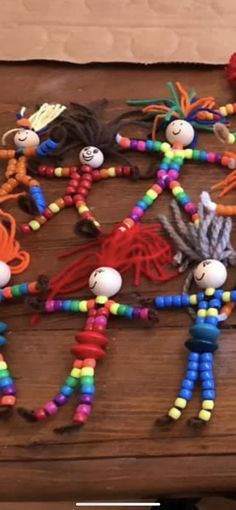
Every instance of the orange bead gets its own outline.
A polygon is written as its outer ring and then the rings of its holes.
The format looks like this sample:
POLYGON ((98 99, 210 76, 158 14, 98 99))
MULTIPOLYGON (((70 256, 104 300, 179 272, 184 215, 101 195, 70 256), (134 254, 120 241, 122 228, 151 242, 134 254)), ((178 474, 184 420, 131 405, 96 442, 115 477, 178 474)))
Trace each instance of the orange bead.
POLYGON ((174 189, 175 187, 179 186, 179 182, 175 181, 171 181, 169 185, 170 189, 174 189))
POLYGON ((63 199, 62 198, 58 198, 60 199, 55 200, 55 203, 59 206, 57 207, 64 208, 65 206, 65 204, 63 199))
POLYGON ((224 166, 228 166, 229 158, 227 156, 223 156, 221 162, 222 165, 224 166))
POLYGON ((31 180, 30 181, 29 185, 30 187, 39 186, 39 182, 35 179, 33 179, 31 180))
POLYGON ((5 361, 4 358, 4 357, 1 353, 0 355, 0 361, 5 361))
POLYGON ((130 218, 125 218, 127 219, 123 220, 123 224, 126 225, 129 229, 133 227, 135 223, 134 220, 133 220, 130 218))
POLYGON ((81 368, 83 364, 83 361, 78 359, 76 359, 73 364, 73 368, 81 368))
POLYGON ((192 219, 194 221, 198 219, 199 219, 199 217, 198 213, 194 213, 196 214, 193 214, 192 219))
POLYGON ((91 299, 87 301, 87 305, 88 311, 94 308, 95 304, 95 300, 93 299, 91 299))
POLYGON ((96 366, 96 361, 95 359, 85 358, 87 359, 83 360, 83 367, 88 367, 95 368, 96 366))
POLYGON ((28 285, 29 292, 32 293, 37 292, 37 282, 30 282, 28 285))
POLYGON ((16 397, 14 396, 5 396, 1 398, 0 403, 3 406, 14 406, 16 403, 16 397))
POLYGON ((11 289, 10 287, 5 287, 2 292, 3 292, 4 298, 8 299, 12 298, 12 294, 11 289))

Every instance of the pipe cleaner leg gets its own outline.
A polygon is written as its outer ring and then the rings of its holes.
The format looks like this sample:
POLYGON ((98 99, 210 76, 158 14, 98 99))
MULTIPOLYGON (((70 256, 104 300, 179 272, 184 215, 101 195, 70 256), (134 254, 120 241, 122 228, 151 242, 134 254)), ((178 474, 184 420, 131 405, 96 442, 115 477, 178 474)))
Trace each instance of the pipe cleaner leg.
POLYGON ((197 417, 190 420, 190 425, 195 426, 201 426, 210 421, 214 407, 215 395, 215 385, 213 369, 213 354, 210 352, 205 352, 200 355, 200 363, 199 367, 200 373, 200 377, 202 389, 202 397, 203 397, 201 409, 197 417))
POLYGON ((94 237, 99 234, 101 230, 101 226, 100 224, 96 219, 89 208, 86 202, 80 198, 76 198, 78 197, 76 195, 74 201, 75 202, 75 206, 79 215, 81 216, 82 220, 78 222, 76 226, 76 230, 80 233, 81 233, 94 237))
POLYGON ((75 392, 79 386, 80 370, 77 363, 75 362, 69 376, 65 379, 64 383, 59 392, 53 399, 46 403, 43 407, 36 410, 30 411, 24 408, 19 408, 18 412, 26 421, 33 422, 41 421, 53 415, 57 414, 60 408, 66 404, 70 398, 75 392))
POLYGON ((25 234, 29 234, 37 231, 49 220, 59 213, 66 207, 70 207, 73 203, 73 199, 69 196, 64 196, 66 197, 61 197, 57 199, 46 207, 41 215, 36 216, 31 220, 27 223, 21 225, 21 229, 25 234))
POLYGON ((88 419, 92 409, 92 405, 94 397, 95 390, 94 379, 94 371, 96 364, 96 360, 92 359, 87 359, 83 360, 76 360, 77 365, 81 367, 80 378, 80 394, 78 402, 73 418, 73 424, 55 429, 55 432, 61 434, 68 431, 79 428, 85 424, 88 419))
POLYGON ((193 203, 191 199, 184 190, 183 188, 178 181, 171 181, 169 184, 169 188, 171 191, 174 197, 178 203, 184 210, 194 224, 198 225, 199 221, 198 210, 197 206, 193 203))
POLYGON ((199 374, 199 363, 200 355, 195 352, 190 352, 188 356, 188 360, 187 369, 184 379, 182 381, 180 390, 177 398, 174 403, 174 405, 168 412, 167 416, 162 419, 157 419, 157 424, 164 424, 172 421, 177 421, 181 416, 183 411, 192 397, 193 390, 199 374))

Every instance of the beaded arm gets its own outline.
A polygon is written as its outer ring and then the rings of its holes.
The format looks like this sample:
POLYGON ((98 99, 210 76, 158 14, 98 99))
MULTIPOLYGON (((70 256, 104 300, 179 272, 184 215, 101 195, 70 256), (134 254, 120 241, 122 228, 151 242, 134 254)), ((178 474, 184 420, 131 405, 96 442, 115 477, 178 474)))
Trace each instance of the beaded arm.
POLYGON ((167 151, 171 148, 170 144, 166 142, 147 140, 129 139, 131 138, 125 137, 124 137, 118 133, 116 136, 116 141, 118 145, 124 149, 127 149, 140 152, 161 152, 165 153, 167 151))
POLYGON ((0 302, 2 302, 6 300, 15 299, 13 298, 24 296, 36 294, 39 292, 39 285, 37 281, 33 281, 33 282, 18 284, 0 289, 0 302))
POLYGON ((118 303, 114 301, 110 301, 112 302, 109 302, 109 311, 112 315, 116 315, 131 319, 136 318, 138 318, 142 320, 147 320, 152 318, 152 312, 153 311, 148 308, 142 307, 135 307, 123 304, 118 303))
MULTIPOLYGON (((95 304, 96 300, 80 300, 73 299, 69 300, 48 300, 43 303, 43 311, 47 313, 63 312, 67 313, 69 312, 76 313, 80 312, 87 313, 89 309, 88 305, 89 301, 93 307, 95 304)), ((120 304, 116 302, 112 301, 108 301, 105 305, 109 310, 112 315, 116 315, 121 316, 132 319, 135 318, 139 318, 143 320, 148 320, 152 312, 150 309, 141 307, 133 307, 128 305, 120 304)))
POLYGON ((188 307, 192 305, 197 305, 203 298, 204 297, 204 293, 199 292, 201 293, 195 294, 184 294, 169 296, 157 296, 154 300, 154 304, 157 309, 161 308, 180 307, 188 307))
POLYGON ((224 303, 228 303, 230 302, 235 303, 236 301, 236 290, 231 290, 233 291, 227 291, 223 292, 221 298, 224 303))
MULTIPOLYGON (((72 299, 70 300, 46 300, 43 304, 43 311, 47 313, 64 312, 68 313, 69 312, 76 312, 74 313, 82 312, 87 313, 88 311, 88 300, 80 300, 72 299)), ((96 302, 94 300, 90 300, 92 303, 92 301, 96 302)))

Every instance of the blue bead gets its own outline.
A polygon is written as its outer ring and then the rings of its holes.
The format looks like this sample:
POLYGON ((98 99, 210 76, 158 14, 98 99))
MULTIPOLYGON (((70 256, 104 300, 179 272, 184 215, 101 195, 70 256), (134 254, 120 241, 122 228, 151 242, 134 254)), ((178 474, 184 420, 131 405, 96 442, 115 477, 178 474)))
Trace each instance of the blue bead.
POLYGON ((81 388, 80 389, 81 393, 93 394, 95 393, 95 389, 94 385, 90 384, 81 384, 81 388))
POLYGON ((156 297, 154 301, 155 302, 155 306, 158 308, 164 308, 165 304, 164 301, 164 297, 162 296, 158 296, 160 297, 156 297))
POLYGON ((168 170, 169 166, 167 163, 163 163, 163 161, 160 165, 160 169, 163 170, 168 170))
POLYGON ((24 283, 20 285, 21 290, 21 294, 24 295, 28 295, 29 287, 28 288, 28 283, 24 283))
POLYGON ((180 395, 178 396, 187 400, 190 400, 192 397, 192 391, 191 391, 187 389, 181 389, 178 395, 180 395))
POLYGON ((126 306, 128 307, 125 309, 125 317, 132 318, 133 316, 134 308, 130 306, 126 306))
POLYGON ((210 379, 214 379, 214 376, 213 371, 204 371, 200 372, 200 379, 203 380, 210 379))
POLYGON ((194 386, 194 381, 187 379, 183 379, 181 387, 185 389, 192 390, 193 390, 194 386))
POLYGON ((197 317, 195 322, 197 323, 195 324, 204 324, 205 322, 205 318, 203 317, 197 317))
POLYGON ((0 288, 0 302, 3 302, 4 301, 4 297, 2 292, 0 288))
POLYGON ((232 290, 231 293, 231 301, 235 302, 236 300, 236 291, 234 290, 232 290))
POLYGON ((66 385, 63 385, 60 389, 60 393, 64 393, 62 394, 68 397, 72 395, 74 393, 75 389, 66 385))
POLYGON ((2 346, 6 344, 7 342, 6 338, 2 335, 0 335, 0 346, 2 346))
POLYGON ((210 316, 206 318, 206 324, 215 325, 218 323, 218 317, 210 316))
POLYGON ((188 356, 188 360, 191 361, 198 361, 200 357, 200 354, 199 353, 191 352, 190 352, 188 356))
POLYGON ((198 305, 199 309, 207 310, 206 309, 208 308, 208 304, 207 301, 203 301, 205 300, 201 301, 200 301, 198 305))
POLYGON ((146 143, 146 149, 147 151, 151 151, 153 150, 153 146, 154 144, 152 140, 147 140, 146 143))
POLYGON ((220 308, 221 306, 221 301, 218 299, 212 299, 211 301, 210 299, 209 306, 209 307, 214 308, 220 308))
POLYGON ((180 295, 176 295, 172 297, 172 303, 173 307, 180 307, 182 304, 182 300, 180 295))
POLYGON ((189 295, 186 294, 186 295, 183 294, 181 298, 182 300, 182 306, 188 306, 190 303, 190 299, 189 295))
POLYGON ((197 380, 198 376, 198 372, 196 371, 190 370, 192 371, 187 370, 185 378, 188 379, 193 380, 193 381, 197 380))
POLYGON ((65 300, 63 303, 63 310, 66 311, 70 311, 71 307, 71 300, 65 300))
POLYGON ((202 381, 202 389, 205 390, 210 390, 215 388, 215 384, 213 379, 209 379, 202 381))
POLYGON ((10 386, 13 385, 13 381, 11 377, 6 377, 4 378, 0 378, 0 388, 2 388, 6 386, 10 386))
POLYGON ((210 324, 203 323, 202 325, 196 324, 191 327, 190 330, 191 335, 195 338, 204 340, 213 341, 217 340, 217 339, 220 334, 220 330, 216 327, 210 324))
POLYGON ((204 301, 205 296, 204 292, 200 291, 202 292, 198 292, 197 294, 197 298, 198 302, 203 301, 204 301))
POLYGON ((181 166, 177 163, 173 162, 171 165, 171 168, 177 171, 179 171, 180 167, 181 166))
POLYGON ((199 158, 201 160, 207 160, 207 152, 205 151, 200 151, 199 158))
POLYGON ((202 361, 204 362, 200 362, 199 369, 202 371, 211 371, 212 369, 212 363, 210 362, 202 361))
POLYGON ((202 353, 200 356, 201 363, 203 361, 204 361, 208 362, 213 361, 213 354, 211 353, 204 352, 206 353, 202 353))
POLYGON ((215 398, 215 391, 213 390, 204 390, 202 393, 204 401, 205 400, 214 400, 215 398))
POLYGON ((164 296, 164 300, 165 306, 169 307, 172 306, 173 306, 173 297, 171 296, 164 296))
POLYGON ((221 289, 217 289, 216 291, 215 289, 214 297, 220 300, 222 300, 222 295, 224 291, 221 289))
POLYGON ((141 209, 145 210, 149 207, 148 206, 143 200, 141 200, 137 202, 137 206, 140 207, 141 207, 141 209))
POLYGON ((188 363, 187 370, 190 370, 197 371, 199 366, 199 363, 195 361, 189 361, 188 363))
POLYGON ((8 325, 6 323, 2 322, 0 322, 0 333, 2 333, 6 331, 7 331, 8 327, 8 325))

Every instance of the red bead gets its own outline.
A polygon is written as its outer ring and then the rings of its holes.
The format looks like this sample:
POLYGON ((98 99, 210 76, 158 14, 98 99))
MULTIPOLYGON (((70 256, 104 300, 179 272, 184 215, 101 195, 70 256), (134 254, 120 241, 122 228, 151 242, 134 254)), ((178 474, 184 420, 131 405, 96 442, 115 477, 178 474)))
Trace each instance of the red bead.
POLYGON ((116 172, 115 172, 117 177, 121 177, 123 174, 123 167, 119 166, 115 168, 116 172))
POLYGON ((131 173, 131 168, 130 166, 127 166, 123 167, 123 172, 125 176, 129 177, 131 173))
POLYGON ((78 181, 75 179, 70 179, 69 184, 69 186, 75 188, 76 189, 78 185, 78 181))
POLYGON ((88 165, 82 165, 81 167, 81 171, 84 173, 91 173, 92 171, 92 167, 88 165))
POLYGON ((75 193, 76 192, 76 188, 75 188, 71 186, 67 186, 66 191, 66 193, 71 194, 75 193))
POLYGON ((96 170, 94 170, 92 175, 93 179, 93 181, 97 181, 101 179, 101 176, 100 171, 96 170))
POLYGON ((88 415, 84 413, 78 412, 80 413, 76 413, 73 418, 73 422, 76 423, 81 423, 81 424, 85 423, 88 419, 88 415))
POLYGON ((38 169, 39 174, 41 175, 45 175, 48 167, 44 165, 40 165, 38 169))
POLYGON ((90 344, 84 345, 86 344, 79 344, 81 345, 76 345, 71 348, 71 353, 80 359, 90 358, 94 358, 95 360, 99 360, 103 358, 105 355, 105 351, 99 347, 95 345, 90 344))
POLYGON ((82 186, 88 190, 91 189, 91 182, 87 180, 83 179, 81 182, 81 186, 82 186))
POLYGON ((86 197, 88 195, 88 191, 85 187, 79 186, 78 191, 83 197, 86 197))
POLYGON ((79 167, 77 166, 71 166, 70 169, 71 175, 74 174, 72 175, 76 174, 76 176, 80 177, 78 173, 79 171, 79 167))
POLYGON ((73 198, 71 196, 67 195, 65 196, 64 197, 64 202, 66 206, 70 206, 73 205, 73 198))
POLYGON ((84 331, 76 334, 75 337, 76 341, 81 344, 85 343, 87 344, 88 343, 95 344, 99 346, 103 346, 107 345, 108 341, 107 337, 105 335, 98 332, 93 331, 89 332, 88 331, 84 331))
POLYGON ((48 219, 52 218, 54 214, 51 210, 50 212, 50 209, 46 208, 44 211, 44 216, 48 219))
POLYGON ((52 167, 48 167, 47 166, 46 171, 44 175, 48 177, 53 177, 54 175, 54 168, 52 167))
POLYGON ((96 310, 97 314, 97 316, 99 316, 103 315, 107 317, 108 315, 109 317, 109 310, 107 308, 103 307, 101 308, 100 308, 96 310))
POLYGON ((30 234, 32 231, 29 225, 27 224, 23 224, 22 226, 21 224, 21 229, 24 234, 30 234))
POLYGON ((37 420, 37 421, 41 421, 45 419, 47 417, 46 413, 44 409, 39 409, 35 411, 34 414, 37 420))

